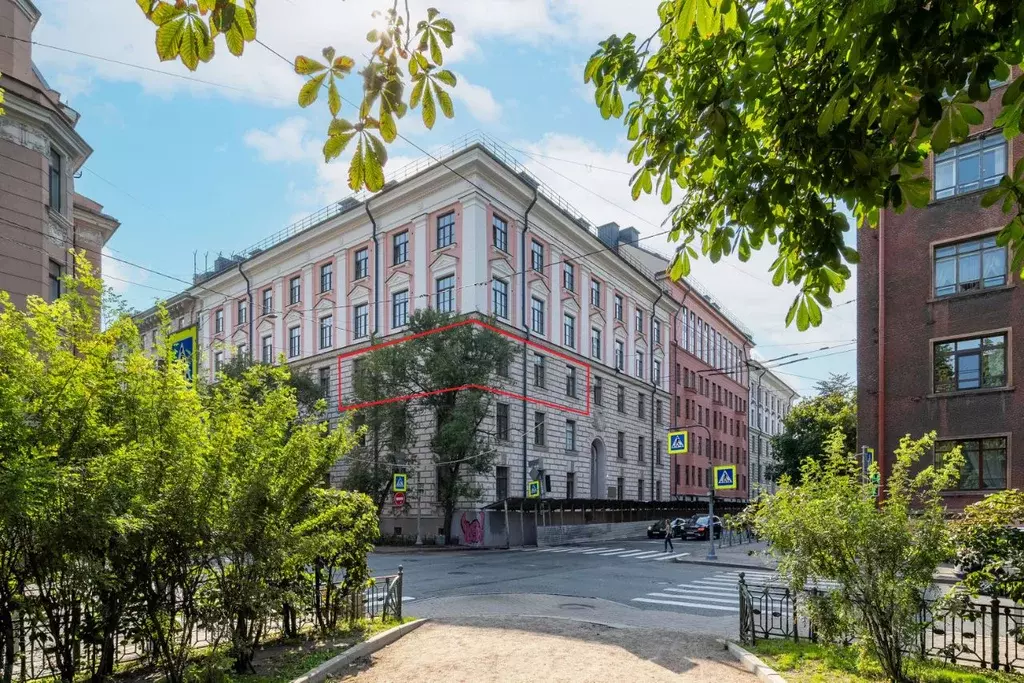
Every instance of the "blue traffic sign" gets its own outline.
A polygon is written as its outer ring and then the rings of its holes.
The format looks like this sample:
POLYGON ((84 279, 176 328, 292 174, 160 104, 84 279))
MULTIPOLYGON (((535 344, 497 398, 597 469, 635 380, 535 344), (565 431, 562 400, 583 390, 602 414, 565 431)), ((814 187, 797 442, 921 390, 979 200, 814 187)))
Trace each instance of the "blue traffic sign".
POLYGON ((737 489, 736 473, 736 469, 735 465, 728 465, 726 466, 718 466, 714 467, 715 483, 715 489, 737 489))
POLYGON ((670 455, 679 454, 684 454, 688 453, 688 431, 684 430, 680 431, 668 432, 668 452, 670 455))

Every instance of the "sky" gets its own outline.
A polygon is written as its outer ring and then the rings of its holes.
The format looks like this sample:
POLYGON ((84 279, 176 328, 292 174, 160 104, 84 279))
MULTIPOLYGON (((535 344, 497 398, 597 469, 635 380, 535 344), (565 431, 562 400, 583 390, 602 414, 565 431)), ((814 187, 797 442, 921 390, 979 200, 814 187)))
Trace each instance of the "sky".
MULTIPOLYGON (((98 202, 122 224, 108 246, 103 268, 109 284, 140 310, 186 287, 196 262, 200 271, 220 253, 237 252, 347 194, 347 157, 325 165, 320 150, 329 115, 323 102, 301 110, 295 100, 303 81, 284 61, 259 44, 247 44, 243 57, 235 59, 219 41, 215 58, 192 74, 178 62, 159 62, 154 49, 154 28, 134 4, 123 0, 34 0, 43 15, 34 35, 33 59, 48 81, 81 116, 77 129, 93 148, 75 188, 98 202)), ((403 118, 398 129, 412 144, 400 140, 390 147, 386 174, 424 157, 417 147, 432 151, 467 134, 484 133, 500 143, 536 176, 597 225, 612 221, 639 229, 644 247, 670 255, 674 249, 662 234, 668 210, 655 196, 631 200, 625 131, 622 121, 602 119, 581 76, 587 59, 609 34, 647 36, 655 29, 657 0, 632 0, 624 12, 621 0, 435 0, 434 4, 456 24, 455 42, 444 62, 460 79, 453 92, 456 116, 427 130, 416 114, 403 118)), ((775 370, 785 382, 804 395, 831 372, 855 374, 855 279, 851 280, 820 327, 803 332, 785 326, 785 316, 796 289, 772 286, 768 267, 775 257, 768 246, 743 264, 734 256, 714 265, 704 258, 694 263, 693 276, 754 333, 757 358, 796 361, 775 370)), ((317 57, 326 44, 365 62, 366 33, 376 25, 371 12, 391 4, 382 0, 260 0, 258 39, 288 58, 301 54, 317 57)), ((352 78, 342 90, 350 100, 358 100, 358 79, 352 78)), ((425 14, 427 3, 411 0, 413 20, 425 14)))

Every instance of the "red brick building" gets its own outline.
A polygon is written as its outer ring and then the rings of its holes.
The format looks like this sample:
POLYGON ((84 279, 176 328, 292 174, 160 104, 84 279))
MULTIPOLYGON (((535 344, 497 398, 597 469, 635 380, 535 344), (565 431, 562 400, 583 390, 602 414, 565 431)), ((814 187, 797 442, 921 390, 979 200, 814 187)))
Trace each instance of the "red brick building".
POLYGON ((927 173, 933 180, 933 198, 928 207, 899 215, 884 211, 878 228, 858 231, 858 328, 859 444, 874 448, 885 472, 891 467, 892 454, 902 436, 936 431, 938 441, 927 462, 939 461, 943 452, 960 443, 967 459, 959 490, 947 493, 947 505, 957 509, 999 489, 1024 486, 1024 461, 1012 451, 1016 435, 1024 435, 1024 398, 1016 392, 1014 371, 1024 360, 1014 338, 1015 326, 1024 320, 1024 297, 1018 277, 1010 271, 1008 250, 995 244, 995 236, 1010 218, 997 206, 982 209, 981 198, 1024 154, 1019 138, 1008 142, 993 123, 999 111, 1002 88, 995 88, 989 102, 979 105, 986 116, 967 141, 926 162, 927 173))

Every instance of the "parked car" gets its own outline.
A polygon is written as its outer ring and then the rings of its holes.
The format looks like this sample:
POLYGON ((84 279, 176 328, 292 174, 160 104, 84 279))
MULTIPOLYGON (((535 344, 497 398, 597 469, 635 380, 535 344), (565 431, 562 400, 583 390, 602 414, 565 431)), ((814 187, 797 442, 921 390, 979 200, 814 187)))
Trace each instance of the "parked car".
MULTIPOLYGON (((690 539, 707 540, 709 536, 709 518, 706 514, 702 516, 696 516, 687 521, 683 530, 683 538, 688 540, 690 539)), ((714 538, 719 539, 722 533, 722 523, 720 517, 714 516, 713 528, 714 538)))
MULTIPOLYGON (((648 526, 647 531, 647 535, 649 539, 658 538, 664 538, 666 534, 664 520, 660 520, 648 526)), ((670 526, 673 537, 682 538, 682 530, 686 520, 683 518, 676 518, 670 521, 670 526)))

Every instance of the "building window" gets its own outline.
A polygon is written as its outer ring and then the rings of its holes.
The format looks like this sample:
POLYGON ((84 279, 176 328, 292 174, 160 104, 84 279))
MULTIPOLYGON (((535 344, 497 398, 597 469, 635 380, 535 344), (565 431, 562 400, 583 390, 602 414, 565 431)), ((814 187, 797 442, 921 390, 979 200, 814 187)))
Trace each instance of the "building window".
POLYGON ((531 242, 531 267, 533 271, 542 272, 544 268, 544 246, 535 240, 531 242))
POLYGON ((394 235, 393 242, 393 265, 405 264, 408 260, 408 245, 409 235, 408 231, 403 231, 394 235))
POLYGON ((369 261, 368 254, 368 248, 363 248, 356 251, 354 257, 354 266, 353 279, 358 280, 368 276, 369 261))
POLYGON ((240 344, 237 348, 237 356, 240 358, 245 358, 247 353, 247 348, 246 344, 240 344))
POLYGON ((508 302, 508 283, 502 280, 496 278, 492 280, 492 300, 493 312, 495 316, 504 319, 509 319, 508 302))
POLYGON ((661 322, 656 319, 652 321, 653 334, 654 344, 661 344, 661 322))
POLYGON ((289 350, 289 357, 294 358, 300 355, 301 351, 301 339, 300 332, 301 328, 299 326, 295 326, 288 329, 289 350))
POLYGON ((659 425, 663 423, 663 404, 661 399, 656 399, 654 404, 655 416, 655 421, 659 425))
POLYGON ((615 367, 620 371, 624 371, 625 367, 625 363, 624 342, 617 340, 614 343, 614 353, 615 367))
POLYGON ((1006 248, 997 245, 995 235, 985 238, 967 241, 952 245, 936 247, 934 255, 935 297, 941 297, 1005 285, 1007 281, 1007 255, 1006 248))
POLYGON ((214 353, 214 373, 220 373, 223 363, 223 351, 218 351, 214 353))
POLYGON ((502 501, 508 498, 508 467, 502 466, 496 466, 496 496, 497 500, 502 501))
POLYGON ((289 304, 298 304, 301 300, 301 277, 296 277, 289 279, 289 304))
POLYGON ((568 262, 563 262, 563 286, 565 290, 575 292, 575 268, 573 264, 568 262))
POLYGON ((656 440, 655 445, 655 458, 656 458, 655 462, 658 466, 662 464, 662 457, 661 442, 656 440))
POLYGON ((640 501, 644 500, 644 479, 638 479, 638 496, 637 500, 640 501))
POLYGON ((625 389, 623 385, 618 385, 617 390, 617 411, 620 413, 625 413, 625 389))
POLYGON ((575 328, 575 317, 566 313, 563 320, 564 344, 567 348, 574 349, 576 348, 575 337, 576 337, 575 328))
POLYGON ((623 299, 621 295, 615 293, 614 298, 613 312, 615 320, 619 321, 623 321, 623 299))
POLYGON ((62 174, 63 160, 59 152, 51 148, 50 153, 49 186, 49 207, 55 211, 61 212, 62 208, 63 192, 63 178, 62 174))
POLYGON ((545 413, 536 410, 534 418, 534 444, 538 446, 544 446, 546 441, 545 436, 545 413))
POLYGON ((322 367, 318 369, 318 384, 322 391, 323 397, 328 397, 330 393, 330 377, 331 367, 322 367))
POLYGON ((637 351, 635 355, 635 376, 642 379, 644 376, 644 353, 637 351))
POLYGON ((237 304, 237 319, 239 324, 245 324, 248 320, 248 301, 238 301, 237 304))
POLYGON ((510 360, 508 356, 506 356, 498 360, 497 367, 497 373, 500 377, 505 378, 509 378, 509 372, 510 360))
POLYGON ((639 436, 638 439, 638 450, 637 448, 638 460, 639 462, 643 462, 645 457, 644 453, 645 447, 645 440, 643 436, 639 436))
POLYGON ((409 293, 407 289, 392 294, 392 327, 396 329, 404 326, 408 324, 409 293))
POLYGON ((624 497, 624 477, 619 476, 621 477, 617 477, 616 491, 616 495, 617 499, 622 500, 624 497))
POLYGON ((544 388, 545 384, 545 357, 537 353, 533 353, 534 377, 534 386, 541 388, 544 388))
POLYGON ((566 499, 573 499, 575 496, 575 472, 568 472, 566 475, 566 499))
POLYGON ((272 288, 263 289, 262 304, 262 315, 270 315, 273 311, 273 293, 272 288))
POLYGON ((592 328, 591 341, 591 357, 597 360, 600 360, 602 355, 602 334, 600 329, 596 328, 592 328))
POLYGON ((319 323, 319 349, 327 349, 331 347, 333 343, 333 331, 334 327, 333 322, 333 315, 329 315, 320 318, 319 323))
POLYGON ((1001 131, 985 138, 975 140, 951 147, 935 158, 935 197, 939 199, 966 193, 998 184, 1006 169, 1006 159, 1007 143, 1001 131))
POLYGON ((502 218, 493 214, 492 221, 492 231, 494 247, 504 252, 508 253, 508 231, 507 222, 502 218))
POLYGON ((545 327, 545 304, 543 300, 534 297, 531 300, 531 329, 536 334, 544 335, 545 327))
POLYGON ((49 266, 50 302, 56 301, 62 295, 62 283, 61 278, 63 274, 63 267, 55 261, 50 260, 49 266))
POLYGON ((1007 386, 1007 334, 1003 334, 935 343, 934 349, 934 392, 940 393, 1007 386))
POLYGON ((364 303, 356 305, 354 309, 354 338, 359 339, 368 336, 368 317, 369 305, 364 303))
POLYGON ((437 248, 439 249, 450 246, 454 243, 454 234, 455 216, 454 212, 449 212, 437 218, 437 248))
POLYGON ((635 312, 635 331, 641 333, 644 331, 644 314, 642 310, 638 308, 635 312))
POLYGON ((590 300, 592 306, 599 308, 601 307, 601 284, 598 280, 591 279, 590 300))
POLYGON ((222 308, 215 311, 214 321, 215 333, 222 333, 224 330, 224 311, 222 308))
POLYGON ((645 418, 645 396, 642 392, 638 394, 638 406, 637 411, 638 418, 643 419, 645 418))
POLYGON ((565 390, 566 396, 574 398, 576 397, 577 372, 575 366, 567 365, 566 368, 566 377, 565 390))
POLYGON ((1005 489, 1007 484, 1007 441, 1005 437, 943 441, 937 442, 935 448, 937 464, 941 464, 942 457, 959 444, 965 461, 957 489, 962 490, 990 490, 1005 489))
POLYGON ((565 445, 566 451, 576 451, 576 422, 573 420, 566 420, 565 433, 565 445))
POLYGON ((444 277, 438 278, 436 282, 436 309, 441 312, 446 312, 450 313, 454 311, 454 300, 455 278, 454 274, 444 277))
POLYGON ((510 408, 509 404, 503 403, 496 403, 496 433, 495 435, 498 440, 507 441, 509 438, 510 412, 510 408))
POLYGON ((320 266, 320 293, 330 292, 333 288, 333 263, 327 263, 320 266))
POLYGON ((593 387, 593 400, 595 405, 600 406, 602 405, 603 397, 602 377, 595 377, 593 387))
POLYGON ((652 360, 652 382, 656 384, 656 385, 661 383, 661 362, 658 360, 652 360))
POLYGON ((616 453, 618 459, 624 459, 625 455, 625 433, 621 431, 617 431, 616 453))
POLYGON ((261 346, 261 358, 263 363, 268 364, 273 363, 273 344, 271 335, 262 337, 261 346))
MULTIPOLYGON (((681 417, 681 401, 679 396, 674 396, 674 415, 677 419, 681 417)), ((687 409, 689 406, 689 401, 687 401, 687 409)), ((690 417, 687 415, 687 419, 690 417)))

